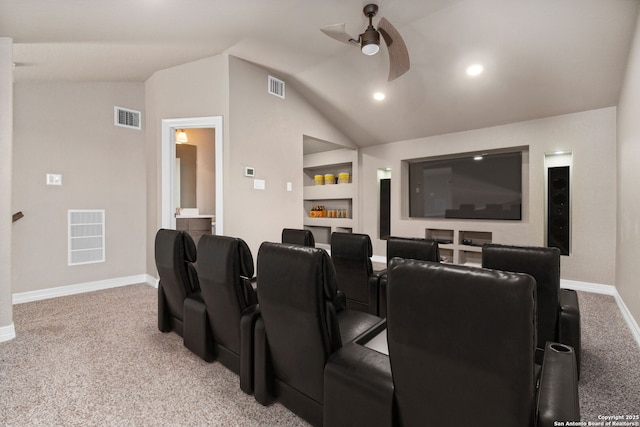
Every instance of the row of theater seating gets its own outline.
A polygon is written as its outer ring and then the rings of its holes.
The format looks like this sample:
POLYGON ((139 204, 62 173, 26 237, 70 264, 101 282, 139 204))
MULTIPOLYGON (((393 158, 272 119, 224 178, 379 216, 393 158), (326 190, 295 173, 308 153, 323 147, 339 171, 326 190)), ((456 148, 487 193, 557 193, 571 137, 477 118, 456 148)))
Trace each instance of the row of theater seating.
MULTIPOLYGON (((185 346, 207 361, 216 359, 240 376, 240 387, 265 405, 276 399, 313 425, 524 425, 552 425, 554 420, 578 420, 576 353, 572 347, 547 343, 541 366, 536 369, 536 309, 538 293, 535 280, 529 275, 389 257, 388 272, 373 274, 370 261, 371 245, 368 235, 332 236, 332 256, 313 246, 312 237, 292 244, 262 243, 257 258, 258 284, 256 293, 252 254, 241 239, 222 236, 204 236, 196 248, 187 233, 161 229, 156 236, 156 259, 159 275, 158 324, 161 331, 173 330, 183 336, 185 346), (341 240, 366 242, 364 267, 369 273, 362 293, 346 284, 344 262, 339 248, 341 240), (387 327, 388 356, 362 345, 387 327), (381 304, 388 311, 386 319, 365 311, 380 311, 381 304), (376 282, 377 292, 370 291, 376 282)), ((408 239, 412 245, 419 245, 423 239, 408 239)), ((284 230, 282 238, 290 241, 289 230, 284 230)), ((415 252, 403 258, 416 258, 415 252)))
MULTIPOLYGON (((573 290, 560 288, 560 252, 557 248, 512 246, 496 244, 485 244, 482 251, 482 267, 491 269, 530 274, 536 280, 537 332, 537 363, 541 364, 543 351, 547 341, 561 342, 574 348, 576 356, 579 376, 581 343, 580 324, 580 313, 577 293, 573 290)), ((331 257, 336 271, 339 289, 346 294, 347 307, 364 311, 383 317, 387 317, 387 270, 374 271, 371 264, 372 246, 370 238, 367 234, 345 233, 333 233, 331 237, 331 257)), ((387 260, 401 258, 440 262, 439 244, 433 239, 423 238, 389 237, 387 241, 387 260)), ((282 241, 311 247, 315 246, 313 234, 308 230, 284 229, 282 236, 282 241)))

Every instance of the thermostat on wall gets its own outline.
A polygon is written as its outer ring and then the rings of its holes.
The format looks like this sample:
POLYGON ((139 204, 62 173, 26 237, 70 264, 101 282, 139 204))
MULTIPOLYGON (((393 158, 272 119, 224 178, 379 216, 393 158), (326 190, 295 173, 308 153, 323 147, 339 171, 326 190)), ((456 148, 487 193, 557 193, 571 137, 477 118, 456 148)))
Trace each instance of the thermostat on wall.
POLYGON ((244 176, 249 177, 254 177, 255 175, 255 169, 252 167, 245 167, 244 172, 244 176))

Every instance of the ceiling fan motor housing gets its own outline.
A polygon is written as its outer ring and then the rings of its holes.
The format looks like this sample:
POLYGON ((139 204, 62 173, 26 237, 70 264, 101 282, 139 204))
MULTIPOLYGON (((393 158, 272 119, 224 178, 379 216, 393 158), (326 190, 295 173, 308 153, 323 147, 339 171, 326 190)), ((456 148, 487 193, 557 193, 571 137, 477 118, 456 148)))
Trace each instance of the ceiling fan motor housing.
POLYGON ((372 26, 372 19, 376 14, 378 10, 378 6, 375 4, 368 4, 363 9, 363 13, 369 20, 369 25, 363 34, 360 35, 361 47, 362 54, 373 55, 379 51, 380 37, 379 32, 372 26))

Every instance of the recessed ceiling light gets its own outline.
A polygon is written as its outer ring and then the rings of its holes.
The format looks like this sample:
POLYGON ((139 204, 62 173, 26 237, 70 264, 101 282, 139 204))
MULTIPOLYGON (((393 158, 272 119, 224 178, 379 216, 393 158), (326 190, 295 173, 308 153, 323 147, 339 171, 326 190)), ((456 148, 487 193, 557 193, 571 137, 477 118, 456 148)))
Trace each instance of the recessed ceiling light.
POLYGON ((483 159, 483 156, 481 155, 477 155, 473 157, 473 161, 474 160, 478 161, 483 159))
POLYGON ((466 73, 470 76, 477 76, 483 73, 484 67, 480 64, 472 64, 474 65, 470 65, 466 70, 466 73))
POLYGON ((554 153, 555 155, 559 155, 564 154, 564 151, 555 151, 554 153))
POLYGON ((377 92, 373 94, 373 98, 378 101, 381 101, 385 99, 385 94, 381 92, 377 92))

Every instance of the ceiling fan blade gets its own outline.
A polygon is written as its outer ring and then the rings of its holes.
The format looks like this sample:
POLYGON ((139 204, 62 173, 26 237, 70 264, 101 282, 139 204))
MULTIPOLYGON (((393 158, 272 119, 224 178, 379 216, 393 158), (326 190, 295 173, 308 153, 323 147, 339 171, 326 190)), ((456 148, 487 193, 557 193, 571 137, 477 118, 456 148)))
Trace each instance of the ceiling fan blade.
POLYGON ((358 41, 355 39, 345 31, 345 24, 343 23, 341 24, 337 24, 324 27, 320 29, 323 33, 332 38, 341 42, 351 45, 359 45, 358 41))
POLYGON ((378 30, 384 39, 388 48, 390 63, 390 67, 388 81, 391 81, 397 78, 409 70, 410 66, 409 54, 406 46, 400 34, 390 22, 384 18, 381 18, 378 24, 378 30))

